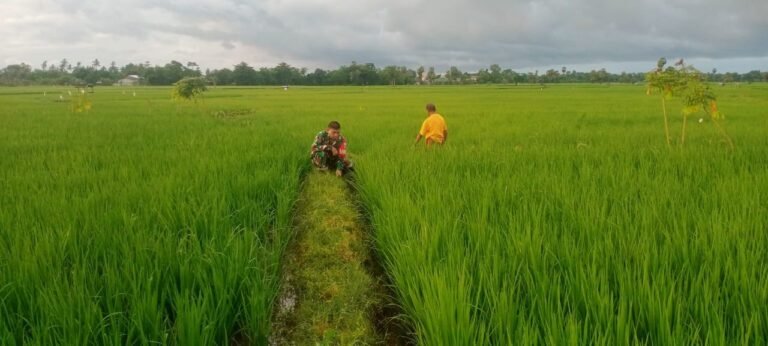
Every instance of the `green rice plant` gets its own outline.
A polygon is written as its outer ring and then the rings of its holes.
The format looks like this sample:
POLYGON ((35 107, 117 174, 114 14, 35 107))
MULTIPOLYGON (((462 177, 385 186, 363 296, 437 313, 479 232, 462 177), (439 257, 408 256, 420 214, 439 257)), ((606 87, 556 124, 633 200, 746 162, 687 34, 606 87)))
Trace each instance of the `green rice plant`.
MULTIPOLYGON (((542 89, 525 86, 292 88, 290 93, 270 88, 215 88, 206 97, 210 110, 250 110, 223 118, 193 109, 176 110, 167 99, 169 88, 139 88, 136 97, 108 87, 91 97, 100 107, 76 115, 35 89, 0 89, 0 340, 14 344, 101 344, 266 343, 283 252, 291 236, 288 226, 313 135, 331 119, 340 121, 356 167, 356 184, 374 229, 375 242, 416 339, 423 344, 765 344, 768 340, 767 210, 763 191, 768 191, 766 117, 768 86, 761 84, 718 88, 718 107, 729 116, 729 132, 740 144, 732 150, 716 144, 724 139, 715 127, 687 124, 686 151, 670 151, 657 140, 657 102, 642 96, 643 85, 579 86, 565 84, 542 89), (442 148, 411 147, 409 141, 423 119, 423 105, 432 102, 446 118, 452 141, 442 148)), ((682 118, 669 118, 669 126, 682 126, 682 118)))
POLYGON ((396 102, 376 118, 366 120, 362 156, 357 158, 359 189, 369 209, 379 245, 404 307, 414 325, 420 344, 686 344, 690 343, 737 344, 761 344, 768 340, 766 251, 768 210, 759 191, 768 190, 765 153, 764 119, 759 111, 766 89, 723 89, 721 106, 740 116, 732 121, 733 135, 746 145, 733 151, 712 149, 710 142, 719 140, 719 134, 708 127, 690 128, 687 152, 668 152, 653 141, 653 106, 626 93, 640 88, 620 86, 594 90, 566 86, 539 92, 510 88, 444 89, 422 97, 423 102, 434 100, 447 120, 454 141, 440 150, 409 150, 403 133, 418 126, 420 112, 415 105, 410 110, 396 102), (642 105, 634 110, 620 106, 629 103, 642 105))
MULTIPOLYGON (((276 294, 281 255, 290 236, 290 213, 302 172, 307 169, 302 142, 289 135, 279 140, 255 134, 278 131, 269 111, 226 122, 195 112, 172 113, 173 105, 167 99, 168 88, 142 88, 138 97, 122 94, 119 89, 106 88, 92 98, 101 106, 86 113, 71 114, 59 105, 45 102, 37 96, 0 94, 4 125, 0 131, 0 283, 0 340, 14 344, 225 344, 235 340, 264 343, 269 333, 270 306, 276 294), (144 107, 151 101, 154 109, 148 114, 144 107)), ((219 99, 209 107, 240 107, 236 99, 219 99)))

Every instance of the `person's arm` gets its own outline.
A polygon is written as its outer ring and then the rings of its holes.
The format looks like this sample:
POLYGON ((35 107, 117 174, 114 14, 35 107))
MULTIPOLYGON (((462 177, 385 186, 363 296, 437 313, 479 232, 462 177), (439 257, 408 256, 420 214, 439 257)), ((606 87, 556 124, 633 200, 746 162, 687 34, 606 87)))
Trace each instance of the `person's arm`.
POLYGON ((347 141, 345 137, 341 137, 340 143, 336 153, 334 154, 337 156, 341 159, 343 160, 347 157, 346 156, 347 141))
POLYGON ((315 144, 314 142, 312 152, 326 151, 330 150, 331 151, 333 156, 337 156, 338 154, 338 149, 333 146, 332 144, 328 143, 324 140, 325 138, 320 135, 317 135, 315 139, 315 144))
POLYGON ((446 141, 447 143, 448 135, 448 131, 446 128, 443 133, 443 143, 444 145, 446 141))
POLYGON ((326 148, 331 150, 332 154, 334 157, 338 157, 340 153, 340 148, 346 143, 346 139, 342 136, 340 136, 340 137, 337 141, 339 142, 329 143, 326 148), (337 147, 337 143, 339 147, 338 149, 337 147))
POLYGON ((338 159, 336 162, 336 176, 340 177, 343 175, 343 171, 345 167, 346 154, 347 140, 342 136, 340 146, 337 152, 334 146, 334 155, 338 155, 338 159))
POLYGON ((323 145, 323 140, 320 134, 316 135, 311 148, 312 153, 313 153, 326 150, 327 145, 323 145))
POLYGON ((414 145, 418 144, 419 142, 424 136, 427 132, 427 121, 425 120, 422 124, 418 133, 415 140, 414 145))
POLYGON ((336 163, 336 176, 341 177, 343 174, 344 166, 344 162, 342 159, 338 159, 336 163))

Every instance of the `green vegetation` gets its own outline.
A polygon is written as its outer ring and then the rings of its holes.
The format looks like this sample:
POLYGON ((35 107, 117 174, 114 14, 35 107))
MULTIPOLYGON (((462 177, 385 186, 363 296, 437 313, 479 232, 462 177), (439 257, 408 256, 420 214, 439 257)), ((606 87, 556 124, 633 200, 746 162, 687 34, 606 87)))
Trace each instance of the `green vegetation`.
MULTIPOLYGON (((68 91, 41 91, 6 89, 0 91, 3 125, 0 129, 0 332, 0 340, 12 343, 85 345, 90 344, 227 344, 231 339, 249 339, 261 345, 270 331, 269 318, 278 283, 279 261, 288 240, 291 207, 297 195, 301 172, 306 168, 304 139, 286 135, 275 138, 259 135, 281 129, 269 113, 251 114, 248 118, 220 119, 188 109, 175 112, 166 89, 138 89, 135 95, 115 88, 92 95, 93 109, 87 113, 70 113, 67 103, 51 102, 68 91)), ((231 98, 216 103, 222 110, 251 107, 250 100, 231 98)))
POLYGON ((323 344, 330 345, 374 344, 384 336, 377 335, 376 326, 371 317, 385 304, 383 283, 366 266, 372 264, 367 231, 344 181, 331 174, 319 172, 309 175, 298 203, 295 217, 296 237, 295 243, 288 250, 284 263, 285 270, 282 294, 275 320, 275 333, 272 341, 278 344, 303 345, 323 344))
POLYGON ((664 68, 667 63, 665 57, 658 60, 657 69, 646 74, 646 79, 648 83, 648 94, 654 89, 661 93, 662 107, 664 119, 664 126, 667 145, 671 147, 671 140, 666 100, 676 96, 681 97, 683 101, 681 134, 679 144, 682 148, 685 143, 687 125, 689 117, 698 113, 704 113, 721 133, 732 149, 733 141, 719 122, 723 116, 718 110, 715 95, 702 73, 691 66, 686 66, 682 58, 675 65, 664 68))
POLYGON ((690 127, 685 149, 668 151, 658 127, 656 98, 643 98, 643 89, 633 87, 585 88, 566 87, 535 91, 511 88, 434 91, 388 105, 367 103, 379 116, 366 121, 365 127, 378 129, 375 136, 356 145, 367 149, 358 160, 358 178, 364 200, 370 209, 378 243, 405 310, 412 319, 420 343, 429 345, 542 344, 761 344, 768 342, 768 209, 763 192, 768 190, 767 120, 762 109, 768 106, 767 87, 718 90, 720 103, 737 146, 732 152, 712 126, 690 127), (452 141, 440 150, 409 150, 406 138, 420 120, 418 106, 428 100, 434 101, 448 122, 452 141))
MULTIPOLYGON (((296 199, 312 136, 331 119, 340 121, 357 169, 357 186, 374 228, 375 241, 398 297, 420 343, 428 345, 515 344, 763 344, 768 343, 768 206, 763 195, 768 191, 768 117, 768 85, 712 86, 735 149, 703 118, 688 124, 684 146, 669 150, 659 126, 659 99, 644 96, 645 86, 563 85, 542 88, 537 86, 293 88, 289 89, 213 88, 206 93, 207 110, 171 103, 168 88, 97 89, 89 112, 70 112, 67 90, 51 88, 0 88, 0 306, 0 340, 46 344, 148 343, 199 344, 251 339, 258 345, 267 337, 281 258, 289 238, 291 206, 296 199), (451 135, 447 146, 428 150, 410 145, 429 101, 445 116, 451 135)), ((683 109, 680 99, 670 99, 669 109, 683 109)), ((682 126, 682 118, 673 117, 669 126, 682 126)))
POLYGON ((174 84, 172 95, 175 100, 191 100, 196 102, 198 97, 202 96, 204 92, 208 90, 207 85, 207 81, 201 77, 188 77, 179 81, 174 84))
MULTIPOLYGON (((0 69, 0 86, 51 85, 112 85, 129 75, 139 76, 141 85, 169 86, 184 78, 204 76, 212 85, 305 85, 309 86, 332 85, 405 85, 424 84, 435 85, 527 83, 640 83, 644 81, 644 73, 611 73, 603 69, 584 71, 576 71, 564 66, 560 69, 549 69, 545 71, 517 71, 494 64, 476 71, 461 71, 454 65, 443 71, 430 67, 419 66, 415 69, 405 66, 377 66, 373 63, 358 63, 354 61, 334 69, 310 69, 293 66, 282 62, 273 67, 253 66, 243 62, 228 68, 201 71, 196 62, 183 63, 174 60, 163 65, 152 65, 148 62, 134 63, 118 66, 113 62, 108 66, 103 66, 97 58, 89 65, 62 59, 58 64, 43 62, 38 69, 25 63, 9 65, 0 69)), ((733 72, 721 73, 715 70, 707 74, 710 81, 725 83, 747 83, 768 82, 768 71, 755 70, 741 74, 733 72)))

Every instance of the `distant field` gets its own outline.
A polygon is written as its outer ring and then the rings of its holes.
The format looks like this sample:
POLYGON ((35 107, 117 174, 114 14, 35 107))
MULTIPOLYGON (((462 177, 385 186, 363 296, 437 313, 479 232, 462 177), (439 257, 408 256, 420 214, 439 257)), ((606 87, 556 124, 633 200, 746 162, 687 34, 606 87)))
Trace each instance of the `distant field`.
MULTIPOLYGON (((180 345, 218 343, 250 338, 257 344, 265 343, 282 253, 289 238, 290 211, 308 167, 307 156, 312 136, 330 120, 339 120, 357 166, 356 184, 375 230, 376 243, 418 341, 426 345, 536 344, 763 344, 768 343, 768 104, 768 84, 714 87, 736 148, 730 151, 708 119, 691 118, 685 148, 666 149, 659 97, 645 95, 644 86, 599 85, 427 87, 214 88, 198 104, 171 102, 169 88, 95 88, 90 112, 71 112, 78 90, 52 87, 1 88, 0 100, 0 340, 45 344, 159 343, 180 345), (444 148, 428 150, 411 144, 429 102, 434 102, 449 124, 450 140, 444 148)), ((672 101, 673 136, 679 136, 679 105, 672 101)))

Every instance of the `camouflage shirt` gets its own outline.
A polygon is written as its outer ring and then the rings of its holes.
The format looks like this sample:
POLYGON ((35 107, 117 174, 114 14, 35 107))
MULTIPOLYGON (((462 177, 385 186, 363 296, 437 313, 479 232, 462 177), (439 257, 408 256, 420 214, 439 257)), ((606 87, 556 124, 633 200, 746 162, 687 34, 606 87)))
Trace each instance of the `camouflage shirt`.
POLYGON ((316 135, 311 148, 311 156, 313 160, 320 159, 324 161, 329 159, 333 161, 337 169, 342 169, 345 167, 346 157, 346 147, 347 143, 345 138, 341 135, 335 140, 331 139, 327 131, 323 130, 316 135), (338 149, 338 157, 336 158, 329 157, 332 147, 338 149))

